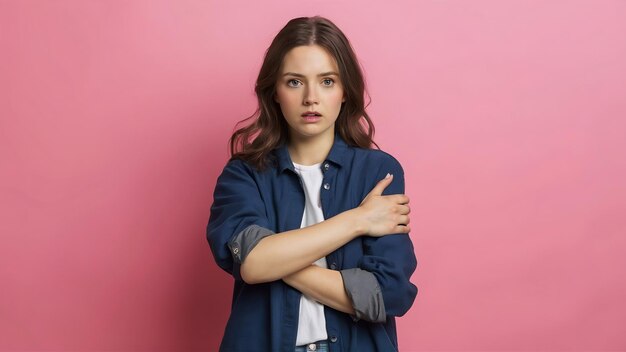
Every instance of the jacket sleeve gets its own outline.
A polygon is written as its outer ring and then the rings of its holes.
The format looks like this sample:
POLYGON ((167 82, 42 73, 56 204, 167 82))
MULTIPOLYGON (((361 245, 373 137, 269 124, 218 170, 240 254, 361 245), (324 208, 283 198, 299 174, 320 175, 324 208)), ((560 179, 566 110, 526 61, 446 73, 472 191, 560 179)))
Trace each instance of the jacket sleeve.
POLYGON ((261 194, 257 184, 251 173, 241 160, 233 159, 228 162, 217 180, 213 196, 213 203, 210 210, 210 215, 206 230, 206 236, 215 260, 218 266, 230 274, 237 280, 241 280, 240 267, 247 255, 261 239, 274 233, 270 228, 261 194))
MULTIPOLYGON (((417 266, 417 261, 415 256, 413 244, 408 234, 403 233, 385 235, 381 237, 363 236, 364 254, 358 264, 358 268, 372 274, 376 279, 378 286, 369 290, 369 302, 375 302, 382 292, 383 307, 368 310, 382 312, 387 316, 403 316, 413 304, 418 290, 416 286, 409 281, 417 266)), ((404 173, 403 168, 395 158, 389 156, 379 171, 376 182, 384 178, 387 172, 392 173, 393 177, 391 184, 386 187, 382 195, 405 194, 404 173)), ((375 322, 381 322, 378 318, 375 322)))

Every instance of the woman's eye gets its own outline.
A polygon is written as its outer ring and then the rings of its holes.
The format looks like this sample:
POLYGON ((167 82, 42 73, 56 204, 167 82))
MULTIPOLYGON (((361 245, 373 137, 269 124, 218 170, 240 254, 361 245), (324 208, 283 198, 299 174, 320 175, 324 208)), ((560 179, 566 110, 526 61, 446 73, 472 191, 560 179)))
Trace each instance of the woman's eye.
MULTIPOLYGON (((300 82, 301 84, 301 82, 295 79, 292 79, 287 81, 287 85, 291 87, 297 87, 300 82)), ((334 84, 334 80, 332 79, 324 79, 323 81, 325 86, 331 86, 334 84)))

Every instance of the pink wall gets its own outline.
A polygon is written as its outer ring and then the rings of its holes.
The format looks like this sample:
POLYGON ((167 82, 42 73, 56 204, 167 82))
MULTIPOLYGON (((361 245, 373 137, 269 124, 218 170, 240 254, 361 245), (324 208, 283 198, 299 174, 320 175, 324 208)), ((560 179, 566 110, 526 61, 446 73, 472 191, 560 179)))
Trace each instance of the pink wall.
POLYGON ((254 112, 253 83, 265 49, 276 32, 292 17, 320 14, 336 22, 349 36, 364 66, 372 100, 369 110, 377 127, 377 142, 405 165, 407 192, 412 200, 412 235, 419 264, 413 280, 420 289, 414 308, 399 320, 400 350, 626 350, 626 141, 626 1, 405 1, 364 3, 360 1, 88 1, 0 0, 0 350, 216 350, 231 300, 231 278, 214 264, 204 234, 215 180, 227 158, 226 142, 235 122, 254 112))

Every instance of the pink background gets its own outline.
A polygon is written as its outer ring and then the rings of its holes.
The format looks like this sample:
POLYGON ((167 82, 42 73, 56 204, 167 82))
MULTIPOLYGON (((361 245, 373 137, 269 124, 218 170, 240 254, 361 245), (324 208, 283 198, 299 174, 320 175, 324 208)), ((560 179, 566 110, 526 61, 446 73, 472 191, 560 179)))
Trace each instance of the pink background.
POLYGON ((0 350, 216 351, 228 315, 233 280, 214 263, 204 234, 216 178, 227 159, 226 143, 235 123, 255 111, 253 86, 264 52, 274 35, 290 18, 318 14, 329 17, 348 35, 363 65, 372 101, 369 109, 377 128, 376 141, 403 164, 412 205, 412 236, 419 266, 412 280, 420 290, 412 310, 398 320, 401 351, 450 350, 626 350, 626 11, 626 1, 395 1, 391 2, 333 1, 11 1, 1 0, 0 15, 0 350))

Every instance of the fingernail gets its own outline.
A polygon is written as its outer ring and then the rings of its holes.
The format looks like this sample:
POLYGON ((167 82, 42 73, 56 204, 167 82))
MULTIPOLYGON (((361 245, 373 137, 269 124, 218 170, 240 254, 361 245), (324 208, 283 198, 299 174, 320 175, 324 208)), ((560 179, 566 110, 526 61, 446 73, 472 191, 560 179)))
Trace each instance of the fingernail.
POLYGON ((391 174, 387 173, 386 177, 384 178, 388 178, 391 177, 391 174))

